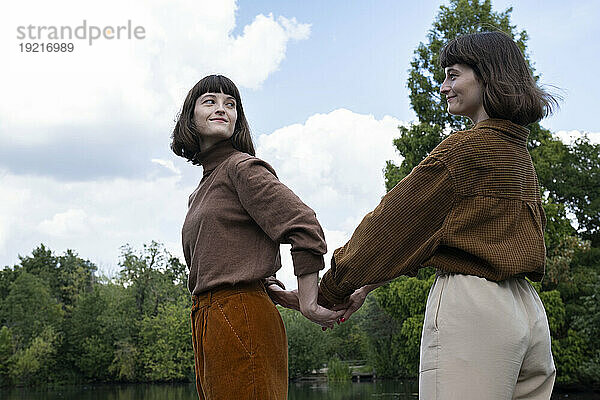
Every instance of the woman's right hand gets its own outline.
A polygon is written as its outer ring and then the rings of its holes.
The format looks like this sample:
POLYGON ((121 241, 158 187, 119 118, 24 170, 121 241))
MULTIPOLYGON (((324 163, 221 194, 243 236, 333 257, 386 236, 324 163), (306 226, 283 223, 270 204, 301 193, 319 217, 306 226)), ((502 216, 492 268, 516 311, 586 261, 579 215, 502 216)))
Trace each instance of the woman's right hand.
POLYGON ((343 316, 347 309, 345 309, 334 311, 324 308, 317 303, 318 291, 318 273, 306 274, 298 277, 298 294, 300 311, 308 319, 326 328, 333 328, 336 322, 343 316))
POLYGON ((320 325, 325 328, 333 329, 334 326, 344 314, 346 311, 345 309, 338 311, 332 311, 316 304, 314 307, 303 308, 302 305, 300 310, 303 315, 308 319, 320 325))

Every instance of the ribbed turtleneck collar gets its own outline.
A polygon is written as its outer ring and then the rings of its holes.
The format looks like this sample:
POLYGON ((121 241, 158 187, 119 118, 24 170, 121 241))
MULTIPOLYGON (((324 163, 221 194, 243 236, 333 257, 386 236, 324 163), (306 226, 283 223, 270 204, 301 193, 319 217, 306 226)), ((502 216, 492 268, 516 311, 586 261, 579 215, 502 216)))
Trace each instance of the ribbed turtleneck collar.
POLYGON ((520 125, 514 123, 508 120, 502 119, 489 118, 476 124, 473 129, 482 128, 489 128, 498 131, 507 136, 515 141, 526 144, 529 133, 528 129, 520 125))
POLYGON ((200 162, 203 167, 203 175, 205 176, 213 170, 233 153, 237 150, 234 148, 230 139, 225 139, 225 140, 218 142, 211 147, 207 150, 203 151, 199 154, 198 158, 200 162))

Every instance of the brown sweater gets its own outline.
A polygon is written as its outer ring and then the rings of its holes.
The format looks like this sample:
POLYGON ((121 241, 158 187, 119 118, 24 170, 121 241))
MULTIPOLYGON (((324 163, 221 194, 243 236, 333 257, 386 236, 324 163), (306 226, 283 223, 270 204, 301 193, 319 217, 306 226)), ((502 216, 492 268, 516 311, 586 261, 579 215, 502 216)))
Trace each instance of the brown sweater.
POLYGON ((321 280, 321 291, 326 300, 332 303, 340 303, 356 289, 368 284, 383 282, 402 275, 414 276, 422 266, 431 266, 443 271, 474 275, 494 281, 500 281, 520 274, 539 281, 544 275, 545 251, 543 232, 546 222, 540 196, 540 191, 534 167, 526 146, 529 130, 505 120, 488 119, 467 130, 452 134, 439 145, 406 177, 385 195, 375 210, 366 215, 347 243, 334 251, 331 268, 321 280))
POLYGON ((274 274, 281 266, 279 243, 290 243, 295 275, 301 275, 316 272, 324 268, 323 256, 327 251, 322 229, 313 210, 306 205, 288 188, 278 180, 272 167, 264 161, 234 149, 229 140, 224 140, 200 155, 204 170, 203 177, 198 187, 189 197, 188 210, 182 230, 183 252, 190 272, 188 282, 190 291, 194 296, 217 286, 266 279, 274 283, 274 274))

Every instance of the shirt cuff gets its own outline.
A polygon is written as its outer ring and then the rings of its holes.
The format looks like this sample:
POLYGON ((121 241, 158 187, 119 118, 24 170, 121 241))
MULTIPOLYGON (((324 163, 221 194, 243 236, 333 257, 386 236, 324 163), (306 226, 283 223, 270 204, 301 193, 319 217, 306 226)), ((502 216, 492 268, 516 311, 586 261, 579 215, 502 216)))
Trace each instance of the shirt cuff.
POLYGON ((333 278, 332 270, 331 269, 325 273, 320 283, 320 287, 321 293, 325 300, 331 304, 343 304, 349 295, 353 293, 353 289, 345 289, 336 284, 333 278))
POLYGON ((325 268, 324 259, 323 255, 316 255, 308 251, 292 251, 291 254, 294 267, 294 275, 299 276, 304 275, 316 272, 325 268))

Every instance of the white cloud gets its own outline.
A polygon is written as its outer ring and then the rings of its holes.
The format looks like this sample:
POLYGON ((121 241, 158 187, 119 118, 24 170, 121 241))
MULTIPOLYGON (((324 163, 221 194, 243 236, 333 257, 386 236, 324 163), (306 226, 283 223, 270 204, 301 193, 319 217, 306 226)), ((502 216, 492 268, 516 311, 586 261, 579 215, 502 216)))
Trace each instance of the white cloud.
POLYGON ((152 159, 151 162, 155 163, 162 166, 176 174, 180 176, 181 172, 179 168, 175 167, 174 163, 172 160, 152 159))
POLYGON ((600 132, 584 132, 577 130, 572 130, 568 131, 562 130, 553 134, 566 144, 573 144, 575 140, 581 138, 585 135, 586 133, 591 143, 596 144, 600 144, 600 132))
MULTIPOLYGON (((241 87, 258 88, 273 71, 277 70, 285 55, 289 41, 307 39, 310 33, 310 26, 290 18, 259 15, 237 37, 232 34, 236 24, 237 1, 182 0, 175 2, 162 0, 123 2, 116 0, 108 0, 96 4, 74 0, 59 0, 55 2, 36 1, 8 2, 0 16, 0 46, 5 68, 0 76, 3 95, 0 99, 0 137, 7 136, 12 143, 43 144, 60 137, 61 125, 89 125, 116 119, 138 123, 140 130, 130 133, 146 138, 153 133, 167 131, 187 92, 200 78, 209 73, 219 72, 228 75, 241 87), (43 25, 78 27, 85 19, 88 25, 105 26, 126 25, 128 21, 145 29, 146 37, 141 40, 97 40, 91 47, 84 41, 76 41, 73 53, 21 53, 17 38, 17 26, 43 25)), ((115 137, 115 133, 108 131, 104 135, 115 137)))
POLYGON ((80 209, 70 209, 64 212, 55 214, 51 219, 47 219, 41 222, 38 226, 39 231, 46 235, 53 236, 65 236, 72 237, 89 233, 88 217, 84 210, 80 209))
POLYGON ((5 174, 0 175, 0 186, 9 189, 0 191, 0 260, 0 267, 18 262, 17 255, 25 255, 42 242, 58 254, 72 248, 84 257, 113 271, 118 259, 120 246, 128 243, 138 248, 152 240, 160 241, 175 255, 183 259, 180 237, 180 231, 187 208, 187 199, 195 186, 182 184, 178 175, 148 179, 113 179, 103 181, 64 183, 45 177, 5 174))

